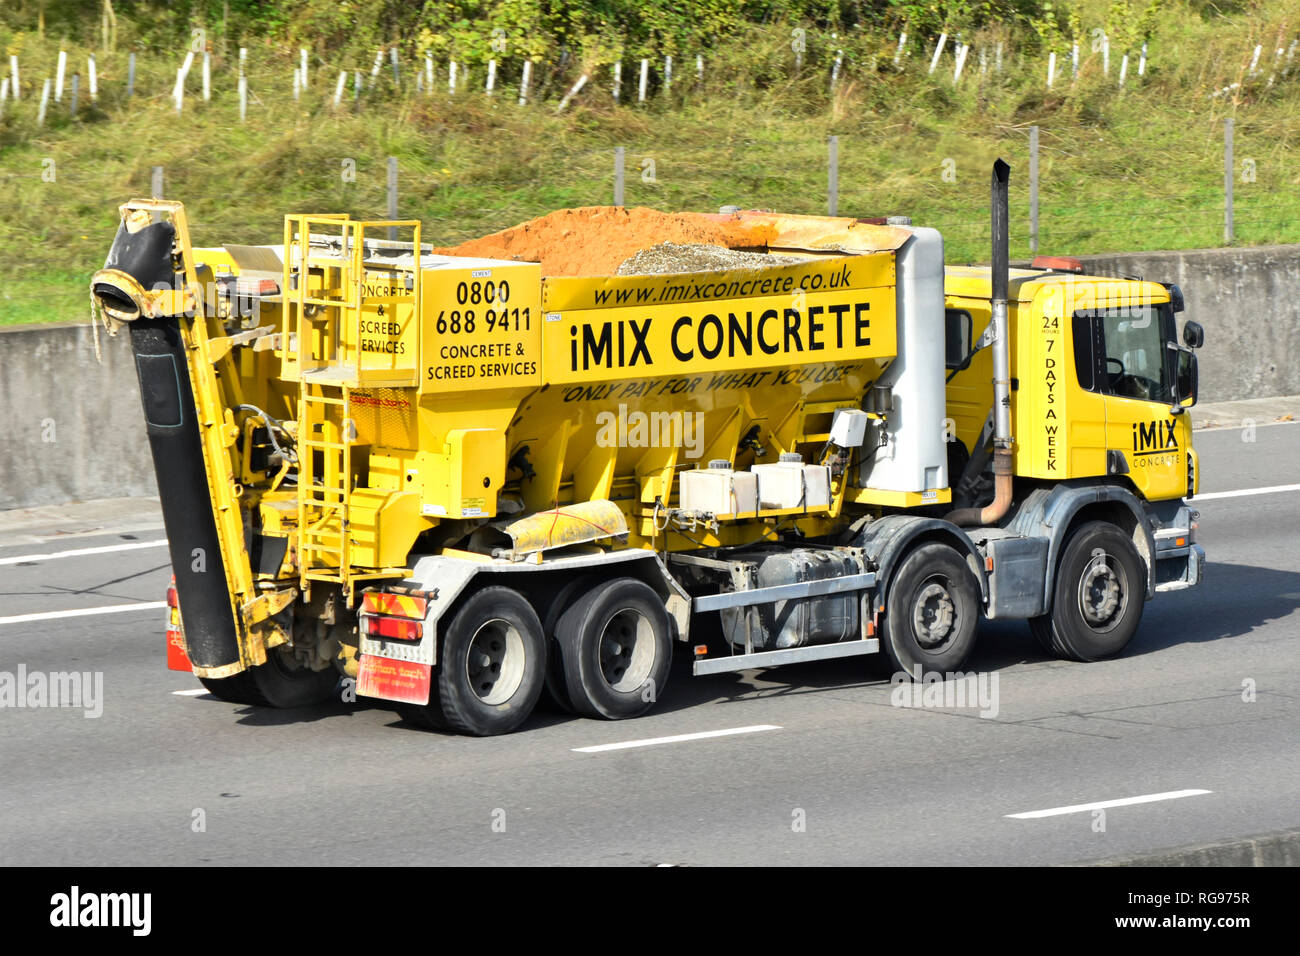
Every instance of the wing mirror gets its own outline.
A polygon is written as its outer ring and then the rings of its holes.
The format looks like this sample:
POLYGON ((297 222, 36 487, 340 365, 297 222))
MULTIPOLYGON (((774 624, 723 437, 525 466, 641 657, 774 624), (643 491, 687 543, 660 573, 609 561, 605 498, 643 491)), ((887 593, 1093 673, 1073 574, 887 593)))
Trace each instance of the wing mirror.
POLYGON ((1176 406, 1180 411, 1184 408, 1195 406, 1198 395, 1198 364, 1196 355, 1189 349, 1179 349, 1177 356, 1175 386, 1175 394, 1176 406))

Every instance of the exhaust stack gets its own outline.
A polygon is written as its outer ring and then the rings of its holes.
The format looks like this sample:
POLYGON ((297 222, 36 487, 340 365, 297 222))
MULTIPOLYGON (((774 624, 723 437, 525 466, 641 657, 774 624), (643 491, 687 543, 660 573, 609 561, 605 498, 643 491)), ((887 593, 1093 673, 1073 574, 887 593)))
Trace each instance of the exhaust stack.
POLYGON ((1008 189, 1010 166, 999 158, 993 166, 991 188, 992 255, 991 266, 991 324, 993 356, 994 416, 994 448, 992 465, 995 483, 994 501, 984 508, 966 508, 951 512, 946 519, 960 526, 993 525, 1005 516, 1012 502, 1012 451, 1014 443, 1011 432, 1010 365, 1008 322, 1009 268, 1009 210, 1008 189))

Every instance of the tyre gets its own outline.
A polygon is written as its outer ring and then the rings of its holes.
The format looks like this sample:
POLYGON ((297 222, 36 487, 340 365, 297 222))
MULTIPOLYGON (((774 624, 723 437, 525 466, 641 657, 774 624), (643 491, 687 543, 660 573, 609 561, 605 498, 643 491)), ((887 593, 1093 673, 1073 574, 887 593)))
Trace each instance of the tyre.
POLYGON ((474 593, 455 614, 444 633, 428 705, 403 705, 399 710, 403 717, 420 726, 435 729, 449 729, 476 737, 510 733, 523 723, 532 712, 542 691, 546 666, 546 647, 540 620, 531 605, 521 594, 507 587, 491 586, 474 593))
POLYGON ((203 686, 216 697, 229 702, 282 709, 309 707, 323 702, 332 696, 338 684, 339 675, 332 667, 321 671, 314 671, 297 663, 288 647, 280 646, 269 650, 266 663, 248 669, 230 677, 218 679, 198 678, 203 686))
POLYGON ((933 672, 959 671, 974 646, 981 604, 978 583, 962 555, 952 547, 936 541, 921 545, 907 555, 890 580, 881 632, 883 649, 896 674, 901 671, 913 677, 933 672))
POLYGON ((672 632, 668 613, 660 596, 644 582, 628 576, 599 583, 573 602, 557 619, 556 634, 568 696, 576 714, 612 720, 635 717, 647 712, 663 692, 671 670, 672 632))
POLYGON ((1139 626, 1146 594, 1147 569, 1130 536, 1111 523, 1097 521, 1083 524, 1072 533, 1063 550, 1058 565, 1048 614, 1030 621, 1031 629, 1046 649, 1059 656, 1080 661, 1093 661, 1116 655, 1126 647, 1139 626))
POLYGON ((1053 642, 1050 615, 1045 615, 1040 617, 1030 618, 1028 622, 1031 633, 1042 649, 1048 654, 1057 655, 1058 653, 1053 642))
POLYGON ((543 699, 548 701, 559 711, 569 714, 577 713, 569 694, 564 673, 563 653, 556 638, 556 630, 560 616, 571 604, 577 595, 587 592, 597 585, 597 577, 587 576, 572 579, 563 585, 548 602, 548 607, 542 618, 548 653, 543 699))

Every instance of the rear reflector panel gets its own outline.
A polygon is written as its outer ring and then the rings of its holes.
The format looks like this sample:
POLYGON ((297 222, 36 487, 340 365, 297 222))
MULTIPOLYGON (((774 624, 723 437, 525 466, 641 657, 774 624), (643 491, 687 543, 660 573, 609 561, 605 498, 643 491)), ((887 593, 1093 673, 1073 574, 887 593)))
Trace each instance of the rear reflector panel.
POLYGON ((396 660, 369 655, 363 655, 360 661, 357 688, 357 695, 404 703, 425 704, 429 701, 432 667, 428 664, 396 660))

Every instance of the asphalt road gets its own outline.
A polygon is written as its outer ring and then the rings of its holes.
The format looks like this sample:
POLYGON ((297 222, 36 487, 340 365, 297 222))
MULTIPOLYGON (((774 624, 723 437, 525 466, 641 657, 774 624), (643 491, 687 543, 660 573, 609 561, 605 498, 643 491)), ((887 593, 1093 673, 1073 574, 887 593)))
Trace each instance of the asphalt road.
MULTIPOLYGON (((890 686, 859 658, 712 678, 692 678, 680 667, 656 711, 637 721, 609 723, 539 712, 513 736, 476 740, 415 730, 382 705, 336 703, 307 711, 277 712, 229 704, 200 693, 192 676, 164 670, 161 609, 15 621, 16 616, 161 600, 170 572, 159 528, 87 536, 59 526, 0 549, 0 672, 102 672, 102 716, 88 719, 79 708, 0 708, 0 864, 1051 864, 1106 858, 1296 826, 1300 817, 1300 491, 1204 499, 1199 537, 1210 559, 1204 586, 1148 603, 1140 633, 1123 658, 1090 665, 1046 658, 1023 624, 985 624, 970 669, 998 677, 998 711, 893 707, 890 686), (578 752, 579 747, 766 725, 774 729, 618 750, 578 752), (1010 815, 1178 791, 1209 791, 1155 802, 1026 818, 1010 815), (147 547, 57 558, 12 558, 129 543, 147 547)), ((1250 443, 1236 429, 1198 432, 1206 493, 1300 483, 1300 425, 1260 426, 1250 443)))

